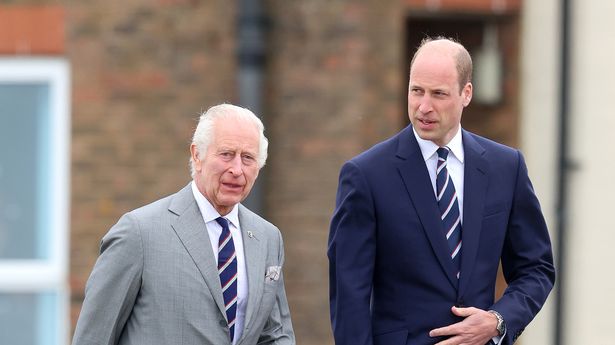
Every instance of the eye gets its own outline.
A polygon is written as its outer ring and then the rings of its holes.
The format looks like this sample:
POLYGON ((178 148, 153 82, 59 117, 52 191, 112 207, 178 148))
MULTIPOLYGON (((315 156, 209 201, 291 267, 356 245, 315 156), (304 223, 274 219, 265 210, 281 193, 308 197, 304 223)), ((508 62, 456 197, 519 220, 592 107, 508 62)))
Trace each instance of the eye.
POLYGON ((234 152, 228 151, 223 151, 219 153, 219 156, 223 158, 221 159, 227 160, 231 160, 234 156, 235 155, 234 152))
POLYGON ((419 95, 423 93, 422 89, 416 87, 412 87, 414 88, 411 88, 411 92, 412 94, 419 95))
POLYGON ((250 165, 255 163, 256 162, 256 158, 252 155, 248 154, 244 154, 240 157, 242 157, 242 162, 246 165, 250 165))

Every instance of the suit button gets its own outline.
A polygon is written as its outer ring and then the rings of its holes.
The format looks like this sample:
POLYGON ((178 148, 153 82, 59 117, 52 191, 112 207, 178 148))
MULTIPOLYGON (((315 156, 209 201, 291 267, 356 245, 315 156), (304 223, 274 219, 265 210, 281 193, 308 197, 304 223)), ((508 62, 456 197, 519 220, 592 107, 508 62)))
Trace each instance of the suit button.
POLYGON ((219 323, 221 327, 226 327, 227 325, 227 324, 226 320, 220 320, 219 323))
POLYGON ((465 306, 464 300, 463 299, 459 299, 461 300, 458 300, 455 306, 459 308, 464 308, 465 306))

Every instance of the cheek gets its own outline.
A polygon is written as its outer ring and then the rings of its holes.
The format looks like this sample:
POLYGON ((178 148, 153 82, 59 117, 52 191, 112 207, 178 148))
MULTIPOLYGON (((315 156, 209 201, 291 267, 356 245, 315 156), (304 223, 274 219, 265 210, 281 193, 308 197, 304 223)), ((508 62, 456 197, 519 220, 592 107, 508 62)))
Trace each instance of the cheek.
POLYGON ((207 181, 207 185, 211 188, 218 189, 221 176, 221 174, 216 170, 214 170, 210 167, 205 167, 204 173, 203 176, 204 177, 204 181, 207 181))
POLYGON ((445 106, 440 108, 441 109, 440 113, 442 114, 443 120, 449 122, 453 122, 456 120, 459 109, 457 104, 449 104, 445 106))
POLYGON ((244 173, 249 184, 253 184, 258 176, 258 174, 259 170, 256 168, 254 169, 249 169, 244 172, 244 173))
POLYGON ((226 165, 224 163, 220 162, 215 162, 211 163, 205 167, 206 171, 213 177, 218 177, 223 174, 223 173, 226 169, 226 165))

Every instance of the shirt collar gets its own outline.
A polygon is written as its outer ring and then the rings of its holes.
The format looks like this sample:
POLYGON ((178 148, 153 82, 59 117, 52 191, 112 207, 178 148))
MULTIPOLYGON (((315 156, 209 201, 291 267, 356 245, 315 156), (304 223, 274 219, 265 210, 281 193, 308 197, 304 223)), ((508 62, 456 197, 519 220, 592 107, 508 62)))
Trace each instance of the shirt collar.
MULTIPOLYGON (((463 148, 461 126, 460 126, 457 132, 450 142, 446 145, 457 159, 463 164, 464 162, 464 152, 463 148)), ((421 138, 413 127, 413 132, 416 139, 419 145, 422 154, 425 161, 426 161, 434 155, 439 147, 439 146, 430 140, 426 140, 421 138)))
MULTIPOLYGON (((191 183, 192 192, 196 201, 205 223, 207 223, 216 219, 221 216, 209 201, 199 190, 194 180, 191 183)), ((239 229, 238 210, 238 204, 236 204, 228 214, 224 216, 228 221, 238 229, 239 229)))

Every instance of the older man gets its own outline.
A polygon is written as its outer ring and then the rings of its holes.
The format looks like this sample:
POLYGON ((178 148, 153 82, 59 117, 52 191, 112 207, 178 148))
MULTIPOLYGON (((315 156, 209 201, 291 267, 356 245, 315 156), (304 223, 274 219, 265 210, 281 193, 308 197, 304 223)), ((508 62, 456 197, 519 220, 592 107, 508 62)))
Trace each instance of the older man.
POLYGON ((170 344, 210 345, 289 344, 295 343, 282 275, 284 256, 281 234, 277 228, 240 204, 249 193, 267 156, 267 143, 262 122, 249 110, 228 104, 222 104, 211 108, 201 116, 190 147, 192 182, 175 194, 125 214, 102 239, 100 256, 87 283, 85 298, 73 340, 73 345, 108 344, 170 344))
POLYGON ((428 344, 455 345, 482 345, 488 342, 512 344, 541 308, 554 283, 555 276, 549 235, 522 156, 519 151, 463 130, 460 123, 463 110, 471 102, 473 86, 471 82, 472 60, 463 45, 448 39, 425 40, 411 62, 408 98, 410 125, 399 133, 347 162, 341 170, 336 209, 332 220, 329 240, 331 315, 336 345, 424 345, 428 344), (508 286, 502 297, 495 302, 495 282, 500 261, 508 286))

